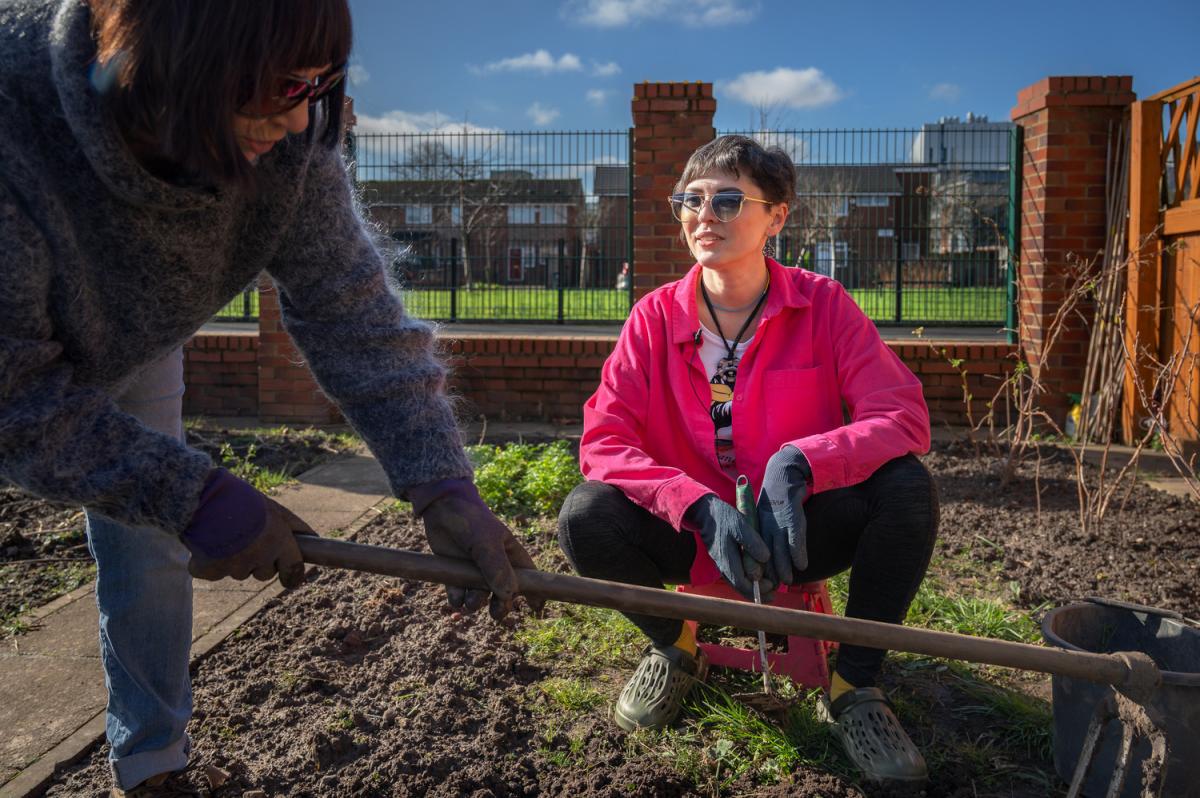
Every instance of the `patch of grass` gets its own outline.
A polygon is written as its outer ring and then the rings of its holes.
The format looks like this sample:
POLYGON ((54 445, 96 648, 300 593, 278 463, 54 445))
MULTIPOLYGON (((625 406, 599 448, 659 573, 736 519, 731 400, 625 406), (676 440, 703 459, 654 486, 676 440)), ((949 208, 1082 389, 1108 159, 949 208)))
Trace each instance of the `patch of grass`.
POLYGON ((998 719, 993 726, 995 738, 1006 748, 1020 749, 1026 756, 1047 760, 1053 756, 1053 718, 1050 706, 1016 691, 1004 689, 976 679, 957 677, 964 691, 978 703, 958 705, 953 709, 954 713, 962 716, 981 715, 998 719))
POLYGON ((253 460, 257 450, 256 444, 250 444, 244 457, 237 455, 229 442, 222 442, 219 455, 224 466, 233 474, 249 483, 258 491, 269 494, 280 487, 294 481, 285 471, 267 469, 254 464, 253 460))
POLYGON ((602 706, 606 700, 605 696, 593 687, 591 681, 577 678, 552 677, 538 683, 537 688, 560 708, 572 712, 585 712, 602 706))
POLYGON ((1040 632, 1037 625, 1028 614, 1013 609, 996 599, 954 595, 934 577, 927 577, 920 587, 909 609, 905 622, 908 625, 957 633, 1019 642, 1034 643, 1040 640, 1040 632))
POLYGON ((528 656, 536 662, 553 662, 569 672, 582 673, 605 667, 632 667, 636 661, 636 653, 645 643, 644 637, 628 620, 615 611, 577 605, 562 604, 559 616, 540 618, 527 618, 514 634, 515 639, 526 647, 528 656))

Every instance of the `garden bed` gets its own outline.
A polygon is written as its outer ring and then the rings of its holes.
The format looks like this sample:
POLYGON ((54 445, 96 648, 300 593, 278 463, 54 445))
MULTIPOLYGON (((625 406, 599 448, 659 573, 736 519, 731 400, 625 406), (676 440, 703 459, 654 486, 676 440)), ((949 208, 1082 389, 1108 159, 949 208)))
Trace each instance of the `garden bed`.
MULTIPOLYGON (((46 502, 12 487, 0 488, 0 638, 28 629, 25 613, 93 580, 95 569, 86 546, 85 519, 80 508, 46 502)), ((358 447, 359 439, 341 430, 295 429, 289 427, 232 429, 199 419, 186 424, 189 445, 208 453, 213 459, 268 492, 328 458, 358 447)))
MULTIPOLYGON (((678 727, 667 733, 621 734, 606 717, 642 646, 636 632, 615 613, 553 603, 543 619, 524 617, 507 624, 449 613, 437 586, 325 569, 313 573, 305 585, 275 601, 204 660, 195 673, 196 714, 190 728, 200 765, 188 773, 199 794, 228 797, 260 789, 265 796, 772 795, 875 796, 885 792, 861 785, 805 695, 788 711, 764 717, 729 696, 757 688, 752 676, 715 670, 708 689, 695 692, 678 727)), ((1036 620, 1048 606, 1095 593, 1200 615, 1200 523, 1195 504, 1136 485, 1100 534, 1079 535, 1072 469, 1066 461, 1045 460, 1040 467, 1041 509, 1037 509, 1032 474, 1024 472, 1003 492, 997 491, 992 462, 945 445, 926 458, 943 496, 941 533, 930 575, 910 611, 910 623, 1030 642, 1037 639, 1036 620)), ((1048 677, 895 653, 888 658, 882 683, 930 764, 929 796, 1046 796, 1064 792, 1050 761, 1048 677)), ((403 505, 392 505, 356 535, 363 542, 423 550, 423 534, 403 505)), ((54 796, 100 794, 110 784, 103 745, 60 777, 49 791, 54 796)), ((515 525, 542 568, 565 571, 551 516, 539 513, 515 525)), ((492 465, 481 476, 517 487, 508 499, 528 503, 562 488, 547 471, 530 478, 492 465)), ((844 595, 845 579, 831 581, 836 605, 844 595)))

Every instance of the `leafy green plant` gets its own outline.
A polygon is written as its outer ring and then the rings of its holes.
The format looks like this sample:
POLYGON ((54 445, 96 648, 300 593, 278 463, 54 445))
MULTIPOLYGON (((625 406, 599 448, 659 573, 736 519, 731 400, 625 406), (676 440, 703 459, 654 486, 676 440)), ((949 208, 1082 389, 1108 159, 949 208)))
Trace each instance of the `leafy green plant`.
POLYGON ((558 441, 548 444, 513 444, 503 447, 484 445, 467 447, 475 468, 475 482, 484 501, 497 513, 510 516, 555 515, 568 494, 582 479, 577 462, 568 441, 558 441))
POLYGON ((244 456, 239 456, 228 442, 223 442, 220 447, 219 454, 223 465, 234 475, 244 480, 263 493, 269 493, 293 480, 282 470, 276 471, 258 466, 253 462, 258 448, 254 444, 250 444, 244 456))

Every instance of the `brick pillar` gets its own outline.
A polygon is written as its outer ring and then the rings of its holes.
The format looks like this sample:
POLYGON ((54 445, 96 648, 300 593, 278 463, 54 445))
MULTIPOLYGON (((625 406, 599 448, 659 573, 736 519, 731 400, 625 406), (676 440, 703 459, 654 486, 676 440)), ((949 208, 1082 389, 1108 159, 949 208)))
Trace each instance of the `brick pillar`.
MULTIPOLYGON (((1021 353, 1048 389, 1042 401, 1060 425, 1064 423, 1069 393, 1081 391, 1087 348, 1087 328, 1078 318, 1070 319, 1050 351, 1045 353, 1047 329, 1066 294, 1067 277, 1072 259, 1096 258, 1105 245, 1105 159, 1110 126, 1120 121, 1135 97, 1130 76, 1049 77, 1021 90, 1010 118, 1024 129, 1018 284, 1018 322, 1021 353)), ((1087 316, 1090 305, 1082 308, 1087 316)))
POLYGON ((657 287, 681 277, 694 263, 685 245, 679 241, 679 223, 673 218, 667 200, 691 152, 714 138, 713 118, 716 106, 711 83, 643 83, 635 84, 632 104, 633 130, 633 266, 635 298, 639 298, 657 287))
POLYGON ((277 293, 273 282, 264 274, 259 281, 258 411, 260 420, 271 422, 314 424, 327 424, 341 421, 340 413, 321 391, 281 323, 281 312, 277 293))

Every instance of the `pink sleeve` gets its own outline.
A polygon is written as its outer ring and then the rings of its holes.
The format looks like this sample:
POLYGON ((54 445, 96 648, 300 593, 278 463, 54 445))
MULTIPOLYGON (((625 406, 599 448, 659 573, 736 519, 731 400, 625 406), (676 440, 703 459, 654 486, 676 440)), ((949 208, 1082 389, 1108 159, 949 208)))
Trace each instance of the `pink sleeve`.
MULTIPOLYGON (((681 469, 659 463, 644 450, 644 433, 649 397, 651 336, 664 335, 649 322, 644 308, 636 306, 621 333, 616 347, 603 366, 600 386, 584 406, 580 458, 582 472, 586 478, 601 481, 619 488, 630 500, 680 530, 684 512, 696 500, 713 491, 685 474, 681 469)), ((669 350, 670 344, 664 341, 664 352, 669 350)))
POLYGON ((850 423, 824 433, 808 436, 789 442, 803 452, 812 469, 814 494, 860 483, 886 462, 909 453, 920 454, 928 451, 930 443, 930 420, 920 381, 880 337, 874 325, 841 286, 835 284, 829 296, 828 330, 819 332, 831 340, 839 391, 850 413, 850 423))

